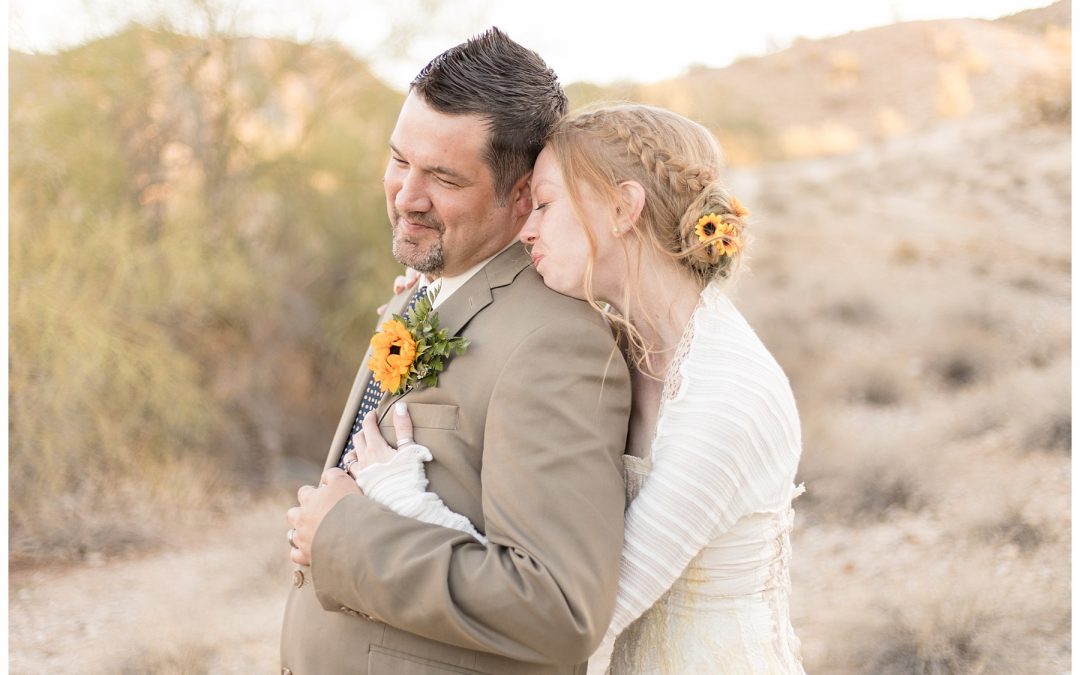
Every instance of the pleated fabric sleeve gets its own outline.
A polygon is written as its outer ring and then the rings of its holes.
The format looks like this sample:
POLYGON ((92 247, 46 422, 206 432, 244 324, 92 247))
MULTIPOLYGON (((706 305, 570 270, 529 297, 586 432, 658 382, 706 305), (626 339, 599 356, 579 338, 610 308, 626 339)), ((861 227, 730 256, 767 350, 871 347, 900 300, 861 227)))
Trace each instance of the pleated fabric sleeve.
POLYGON ((801 451, 800 428, 795 401, 786 375, 729 299, 713 283, 703 292, 702 303, 692 318, 693 332, 688 353, 678 368, 678 391, 662 404, 652 451, 652 471, 628 510, 615 614, 606 639, 613 639, 660 598, 681 575, 689 562, 709 543, 747 514, 785 510, 794 495, 794 477, 801 451))

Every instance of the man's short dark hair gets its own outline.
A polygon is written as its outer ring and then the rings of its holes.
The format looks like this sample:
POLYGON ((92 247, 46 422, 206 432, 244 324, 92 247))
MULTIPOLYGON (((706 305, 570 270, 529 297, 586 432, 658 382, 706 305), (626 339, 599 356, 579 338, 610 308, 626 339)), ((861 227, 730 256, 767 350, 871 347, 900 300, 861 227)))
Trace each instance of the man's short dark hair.
POLYGON ((535 52, 522 47, 497 28, 493 28, 442 53, 425 66, 411 84, 411 90, 421 96, 436 111, 446 114, 477 114, 488 121, 489 137, 484 159, 492 171, 497 198, 504 204, 515 182, 531 169, 553 124, 567 112, 568 101, 556 75, 535 52))

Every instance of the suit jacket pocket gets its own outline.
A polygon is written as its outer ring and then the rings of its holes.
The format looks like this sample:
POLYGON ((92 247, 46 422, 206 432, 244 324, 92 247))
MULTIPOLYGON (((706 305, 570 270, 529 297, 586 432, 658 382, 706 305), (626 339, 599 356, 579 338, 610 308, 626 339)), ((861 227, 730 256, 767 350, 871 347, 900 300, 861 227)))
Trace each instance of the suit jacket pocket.
MULTIPOLYGON (((421 428, 453 430, 458 429, 458 405, 418 403, 408 402, 408 409, 414 428, 421 428)), ((380 426, 389 426, 392 430, 392 409, 380 426)))
POLYGON ((485 675, 482 671, 445 663, 374 645, 369 647, 368 664, 368 675, 435 675, 448 674, 485 675))

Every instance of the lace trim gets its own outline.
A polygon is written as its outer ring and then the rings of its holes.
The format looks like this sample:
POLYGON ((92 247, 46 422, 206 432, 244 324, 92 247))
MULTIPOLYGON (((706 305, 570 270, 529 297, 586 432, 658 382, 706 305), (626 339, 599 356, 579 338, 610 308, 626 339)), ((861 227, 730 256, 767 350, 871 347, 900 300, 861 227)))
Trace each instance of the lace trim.
POLYGON ((668 367, 661 398, 661 406, 675 397, 681 388, 682 382, 681 368, 682 364, 688 356, 695 332, 695 318, 703 304, 703 297, 699 297, 698 302, 676 347, 671 361, 668 367))

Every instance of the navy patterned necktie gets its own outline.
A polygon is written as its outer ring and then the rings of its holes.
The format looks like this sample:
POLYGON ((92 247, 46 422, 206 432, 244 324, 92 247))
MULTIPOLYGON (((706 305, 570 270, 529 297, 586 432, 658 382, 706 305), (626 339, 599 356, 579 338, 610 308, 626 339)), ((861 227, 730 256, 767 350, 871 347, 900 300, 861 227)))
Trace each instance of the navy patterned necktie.
MULTIPOLYGON (((362 430, 363 418, 371 411, 377 408, 381 400, 382 394, 381 388, 371 373, 367 382, 358 412, 351 429, 350 435, 338 463, 339 468, 344 468, 344 456, 354 449, 353 436, 362 430)), ((428 286, 420 286, 409 302, 402 314, 406 313, 413 308, 421 296, 425 294, 428 286)))

